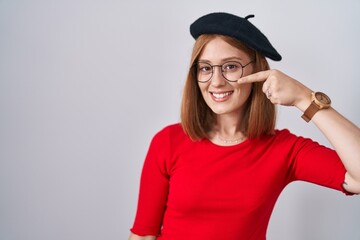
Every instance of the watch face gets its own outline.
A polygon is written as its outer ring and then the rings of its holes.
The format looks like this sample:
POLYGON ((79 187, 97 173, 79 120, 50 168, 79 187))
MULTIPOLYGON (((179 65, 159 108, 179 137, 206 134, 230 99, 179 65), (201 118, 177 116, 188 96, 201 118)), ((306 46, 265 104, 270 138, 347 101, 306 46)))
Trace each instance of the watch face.
POLYGON ((315 94, 315 98, 321 103, 327 105, 329 105, 331 102, 330 98, 325 94, 321 92, 316 92, 315 94))

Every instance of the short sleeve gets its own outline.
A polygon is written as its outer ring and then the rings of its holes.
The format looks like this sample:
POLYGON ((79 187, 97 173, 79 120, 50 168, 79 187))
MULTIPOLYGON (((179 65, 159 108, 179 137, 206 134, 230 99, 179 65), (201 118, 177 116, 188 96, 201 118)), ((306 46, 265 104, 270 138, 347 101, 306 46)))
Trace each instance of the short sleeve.
POLYGON ((334 150, 321 145, 309 139, 299 137, 297 140, 294 148, 296 152, 296 155, 292 164, 292 171, 294 180, 300 180, 309 182, 323 186, 341 191, 347 195, 353 195, 347 191, 341 186, 344 182, 346 170, 338 155, 334 150))
POLYGON ((137 211, 133 227, 130 231, 140 236, 151 235, 156 236, 160 234, 162 223, 163 215, 166 207, 166 203, 169 190, 169 178, 166 167, 169 160, 171 152, 170 153, 169 133, 165 129, 156 134, 152 140, 147 154, 144 163, 141 176, 140 187, 137 211))

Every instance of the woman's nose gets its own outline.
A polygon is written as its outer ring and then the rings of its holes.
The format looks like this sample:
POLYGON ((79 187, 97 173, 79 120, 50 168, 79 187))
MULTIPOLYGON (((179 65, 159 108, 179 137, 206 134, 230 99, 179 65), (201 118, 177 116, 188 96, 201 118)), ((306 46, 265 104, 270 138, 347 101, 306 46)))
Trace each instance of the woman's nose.
POLYGON ((226 85, 226 80, 224 76, 223 75, 222 70, 221 68, 216 66, 217 67, 213 67, 213 75, 211 79, 211 85, 215 87, 222 86, 226 85))

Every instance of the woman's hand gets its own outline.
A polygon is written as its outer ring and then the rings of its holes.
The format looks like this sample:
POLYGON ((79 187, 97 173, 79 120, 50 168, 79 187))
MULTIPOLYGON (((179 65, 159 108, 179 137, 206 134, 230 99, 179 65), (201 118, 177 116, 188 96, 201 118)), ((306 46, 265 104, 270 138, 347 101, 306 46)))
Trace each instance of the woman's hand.
POLYGON ((239 84, 259 82, 263 82, 263 92, 272 103, 287 106, 295 106, 304 111, 309 105, 311 101, 311 90, 304 85, 298 81, 278 70, 267 70, 248 75, 238 80, 239 84))

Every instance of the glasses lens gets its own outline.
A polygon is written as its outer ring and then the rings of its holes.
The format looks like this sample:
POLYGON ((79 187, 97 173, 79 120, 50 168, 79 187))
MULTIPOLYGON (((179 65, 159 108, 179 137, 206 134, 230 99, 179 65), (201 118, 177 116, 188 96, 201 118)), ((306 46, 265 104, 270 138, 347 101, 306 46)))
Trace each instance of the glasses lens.
POLYGON ((199 82, 206 82, 210 80, 212 76, 213 70, 211 65, 207 63, 206 63, 201 62, 197 63, 197 78, 199 82))
POLYGON ((237 62, 228 62, 222 65, 222 72, 224 77, 229 81, 236 81, 242 77, 242 75, 243 69, 241 64, 237 62))

